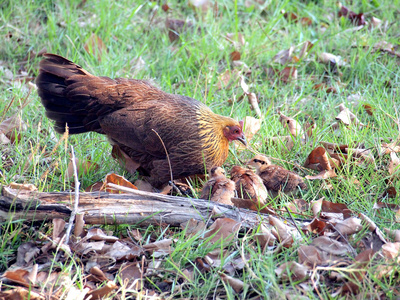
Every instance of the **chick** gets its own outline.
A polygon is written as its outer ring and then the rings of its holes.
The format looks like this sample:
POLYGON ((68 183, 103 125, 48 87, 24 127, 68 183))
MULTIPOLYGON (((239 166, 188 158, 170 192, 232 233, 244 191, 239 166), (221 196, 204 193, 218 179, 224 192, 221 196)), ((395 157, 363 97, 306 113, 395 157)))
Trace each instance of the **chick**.
POLYGON ((220 167, 213 167, 210 172, 210 179, 204 186, 200 198, 224 204, 233 205, 230 198, 235 197, 235 184, 232 180, 228 179, 225 175, 225 171, 220 167))
POLYGON ((249 169, 244 168, 239 166, 234 166, 231 171, 231 178, 235 183, 237 193, 239 198, 249 199, 253 200, 257 204, 265 205, 268 197, 268 192, 264 185, 262 180, 259 176, 249 169))
POLYGON ((266 156, 262 155, 257 155, 246 164, 256 168, 256 172, 262 179, 265 186, 272 197, 274 198, 281 192, 282 192, 288 195, 294 194, 300 190, 306 190, 308 186, 304 183, 304 179, 299 175, 280 166, 272 164, 270 160, 266 156))

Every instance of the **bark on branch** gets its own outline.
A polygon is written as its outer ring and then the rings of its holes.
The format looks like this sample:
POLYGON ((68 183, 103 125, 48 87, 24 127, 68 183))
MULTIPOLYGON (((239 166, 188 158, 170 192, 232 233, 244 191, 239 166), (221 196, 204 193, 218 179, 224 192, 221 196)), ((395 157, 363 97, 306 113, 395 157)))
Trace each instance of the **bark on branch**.
MULTIPOLYGON (((85 224, 135 224, 140 223, 144 225, 153 224, 168 224, 174 226, 178 226, 192 218, 205 221, 217 214, 241 222, 243 226, 254 228, 259 222, 268 220, 268 215, 234 207, 228 205, 218 204, 204 200, 165 195, 140 191, 133 194, 114 194, 103 192, 80 193, 78 213, 84 213, 85 224)), ((69 218, 72 211, 74 192, 61 192, 43 193, 18 190, 3 186, 0 198, 0 221, 14 220, 37 221, 49 220, 55 218, 69 218)))

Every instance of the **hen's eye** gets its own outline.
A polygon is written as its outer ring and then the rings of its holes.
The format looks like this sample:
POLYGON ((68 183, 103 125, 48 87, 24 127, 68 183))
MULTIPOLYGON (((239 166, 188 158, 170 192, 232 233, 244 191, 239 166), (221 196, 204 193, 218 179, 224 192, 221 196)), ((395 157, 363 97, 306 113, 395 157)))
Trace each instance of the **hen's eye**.
POLYGON ((236 134, 239 134, 239 130, 235 129, 237 130, 234 130, 235 135, 236 134))

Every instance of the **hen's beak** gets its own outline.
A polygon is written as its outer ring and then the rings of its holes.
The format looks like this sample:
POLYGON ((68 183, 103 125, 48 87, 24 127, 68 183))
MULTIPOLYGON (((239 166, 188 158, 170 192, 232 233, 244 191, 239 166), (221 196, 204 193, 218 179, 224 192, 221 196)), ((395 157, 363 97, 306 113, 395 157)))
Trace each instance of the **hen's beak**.
POLYGON ((241 142, 244 146, 247 146, 247 142, 245 137, 243 133, 242 136, 238 137, 237 140, 241 142))

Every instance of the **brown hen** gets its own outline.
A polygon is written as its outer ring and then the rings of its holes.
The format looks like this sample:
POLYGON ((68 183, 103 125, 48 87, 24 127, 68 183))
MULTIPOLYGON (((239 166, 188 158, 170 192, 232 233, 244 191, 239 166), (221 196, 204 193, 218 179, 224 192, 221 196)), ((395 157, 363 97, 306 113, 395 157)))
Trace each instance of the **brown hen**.
POLYGON ((174 179, 203 173, 213 167, 222 165, 228 156, 230 141, 238 140, 246 144, 241 123, 231 118, 215 114, 205 105, 198 101, 189 97, 166 93, 142 80, 120 78, 96 77, 74 63, 60 56, 52 54, 44 54, 45 59, 40 62, 39 74, 36 80, 39 95, 46 110, 46 116, 55 121, 55 130, 62 134, 68 125, 70 134, 75 134, 92 131, 107 135, 111 144, 116 145, 134 161, 140 164, 140 173, 149 177, 149 181, 158 188, 171 179, 167 151, 174 179))
POLYGON ((256 168, 256 173, 262 178, 263 182, 271 196, 274 198, 281 192, 290 195, 295 193, 301 190, 306 190, 308 186, 304 183, 304 179, 299 175, 280 166, 272 164, 268 157, 261 155, 257 155, 249 161, 246 165, 252 166, 256 168))
POLYGON ((264 205, 266 204, 266 200, 268 197, 268 192, 263 183, 261 178, 251 170, 238 166, 234 166, 231 170, 231 180, 235 182, 236 190, 238 194, 238 197, 245 199, 251 199, 254 203, 264 205))
POLYGON ((230 198, 235 197, 235 184, 232 180, 228 179, 225 175, 225 171, 220 167, 215 167, 211 169, 210 175, 211 177, 208 182, 204 185, 200 198, 202 199, 211 200, 211 201, 230 205, 234 205, 233 204, 230 198))

